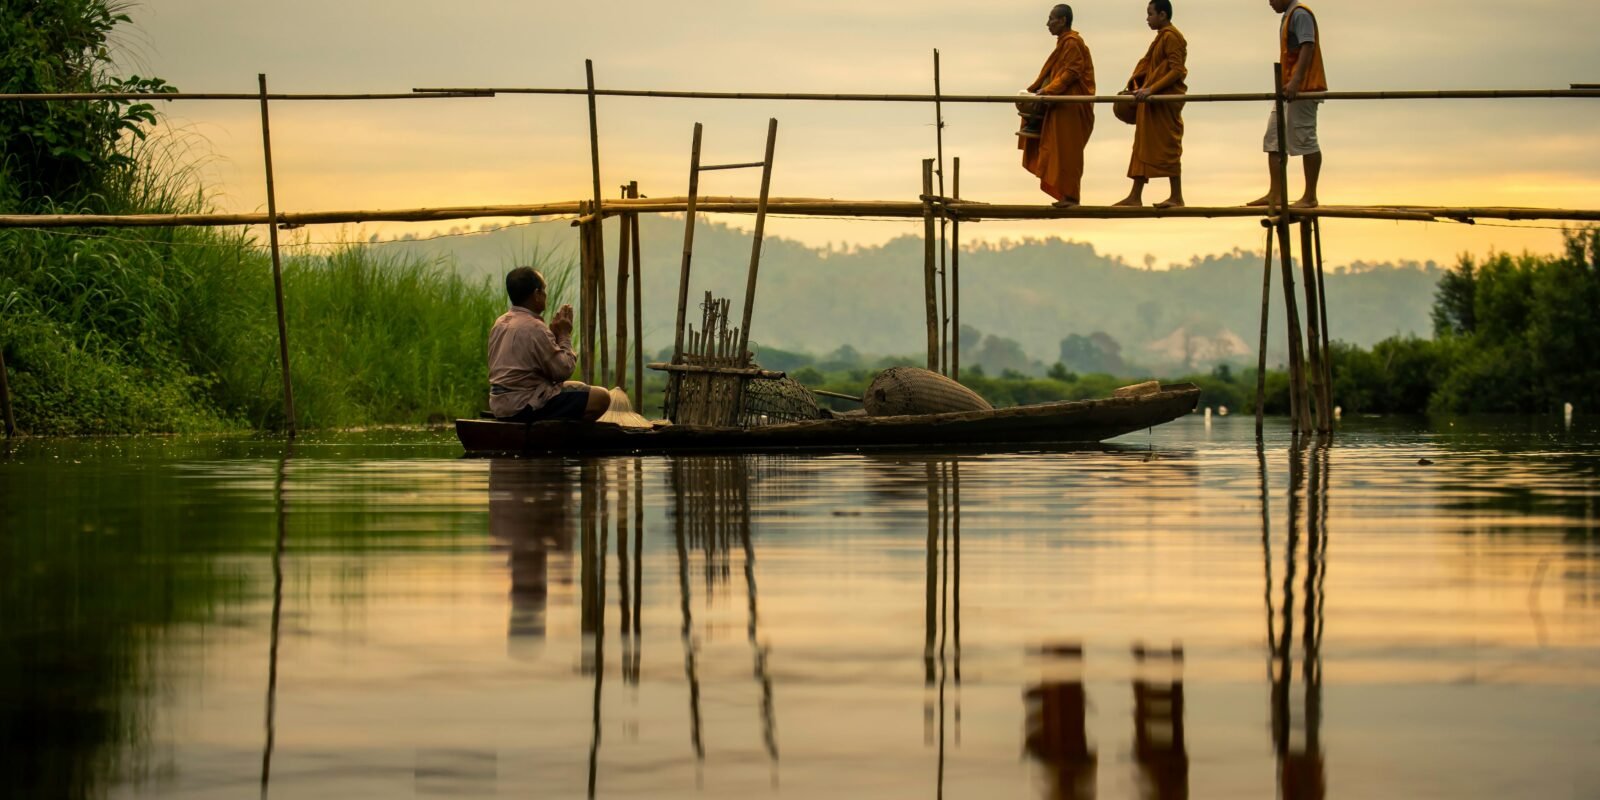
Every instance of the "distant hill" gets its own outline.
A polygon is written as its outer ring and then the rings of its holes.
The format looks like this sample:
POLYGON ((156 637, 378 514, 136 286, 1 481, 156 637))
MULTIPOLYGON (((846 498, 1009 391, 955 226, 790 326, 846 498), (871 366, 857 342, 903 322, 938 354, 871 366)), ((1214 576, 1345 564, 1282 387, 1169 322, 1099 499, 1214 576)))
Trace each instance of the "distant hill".
MULTIPOLYGON (((1122 346, 1122 359, 1161 372, 1203 367, 1222 361, 1252 361, 1258 335, 1262 261, 1260 252, 1237 251, 1201 257, 1167 270, 1147 270, 1098 253, 1091 244, 1052 238, 999 245, 977 243, 962 252, 961 322, 981 332, 1019 341, 1028 357, 1048 366, 1060 359, 1063 338, 1105 332, 1122 346)), ((768 345, 820 354, 847 344, 864 353, 918 354, 924 346, 922 267, 923 246, 919 237, 905 236, 879 246, 829 250, 769 236, 764 251, 752 338, 768 345)), ((1333 337, 1366 347, 1395 334, 1429 335, 1432 295, 1443 270, 1434 263, 1330 265, 1326 278, 1333 337)), ((494 276, 542 251, 568 263, 575 261, 574 230, 563 222, 500 229, 485 233, 382 245, 448 261, 464 274, 494 276)), ((682 218, 647 215, 641 221, 647 350, 669 345, 683 238, 682 218)), ((708 289, 741 303, 750 246, 750 234, 713 222, 700 221, 696 232, 692 300, 708 289)), ((1282 292, 1274 272, 1271 361, 1282 362, 1282 292)), ((614 282, 616 228, 607 227, 608 269, 614 282)))

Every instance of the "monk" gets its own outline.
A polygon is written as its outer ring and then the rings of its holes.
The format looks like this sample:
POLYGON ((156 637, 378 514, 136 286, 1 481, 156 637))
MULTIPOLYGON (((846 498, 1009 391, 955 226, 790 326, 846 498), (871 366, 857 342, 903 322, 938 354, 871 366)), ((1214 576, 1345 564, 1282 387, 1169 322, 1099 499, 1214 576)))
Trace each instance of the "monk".
MULTIPOLYGON (((1040 180, 1041 190, 1056 200, 1054 207, 1069 208, 1080 203, 1085 148, 1094 128, 1095 116, 1092 104, 1026 104, 1044 116, 1036 136, 1030 137, 1025 129, 1019 139, 1023 166, 1040 180)), ((1068 4, 1053 6, 1047 21, 1047 30, 1057 37, 1056 47, 1044 64, 1037 78, 1027 89, 1030 94, 1042 96, 1094 96, 1096 89, 1092 57, 1081 35, 1072 29, 1074 11, 1068 4)))
POLYGON ((1143 205, 1143 189, 1151 178, 1170 178, 1171 194, 1168 200, 1156 204, 1157 208, 1183 207, 1181 175, 1182 140, 1184 129, 1182 114, 1183 103, 1145 103, 1153 95, 1187 94, 1186 39, 1171 23, 1173 10, 1171 0, 1151 0, 1147 7, 1147 25, 1157 33, 1144 58, 1139 61, 1126 87, 1136 98, 1136 129, 1131 162, 1128 174, 1134 183, 1130 195, 1115 205, 1136 207, 1143 205))
MULTIPOLYGON (((1303 156, 1305 192, 1302 198, 1291 205, 1297 208, 1315 208, 1318 204, 1318 183, 1323 161, 1317 134, 1317 121, 1320 99, 1298 98, 1302 92, 1324 92, 1328 90, 1317 20, 1311 9, 1297 0, 1269 0, 1271 7, 1283 17, 1279 33, 1283 91, 1287 106, 1288 156, 1303 156)), ((1287 191, 1278 184, 1284 149, 1279 142, 1277 113, 1275 107, 1269 118, 1263 149, 1268 155, 1271 186, 1267 194, 1248 205, 1263 206, 1276 203, 1278 197, 1287 191)))

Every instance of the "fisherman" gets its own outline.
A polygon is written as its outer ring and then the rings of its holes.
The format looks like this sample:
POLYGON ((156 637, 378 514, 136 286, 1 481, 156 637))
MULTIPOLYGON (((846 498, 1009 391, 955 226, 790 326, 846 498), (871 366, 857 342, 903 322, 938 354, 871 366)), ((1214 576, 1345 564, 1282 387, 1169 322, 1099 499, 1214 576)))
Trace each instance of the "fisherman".
MULTIPOLYGON (((1280 27, 1280 58, 1284 96, 1287 103, 1288 156, 1303 156, 1305 194, 1291 207, 1312 209, 1318 205, 1317 188, 1323 161, 1317 130, 1319 99, 1297 99, 1302 92, 1324 92, 1328 90, 1324 68, 1317 20, 1313 12, 1298 0, 1269 0, 1271 7, 1283 17, 1280 27)), ((1248 205, 1263 206, 1276 203, 1279 196, 1287 191, 1278 184, 1283 155, 1279 140, 1277 110, 1273 108, 1264 141, 1264 151, 1268 154, 1271 188, 1268 194, 1248 205)))
POLYGON ((495 321, 488 335, 488 358, 490 389, 489 408, 499 421, 532 422, 551 420, 580 420, 592 422, 604 415, 611 401, 607 391, 570 380, 577 358, 572 346, 573 311, 570 305, 562 305, 548 326, 542 317, 547 305, 547 283, 542 274, 530 267, 517 267, 506 275, 506 289, 512 307, 495 321))
MULTIPOLYGON (((1023 102, 1018 105, 1025 113, 1023 129, 1019 133, 1019 149, 1023 151, 1022 166, 1040 179, 1041 189, 1056 200, 1054 207, 1069 208, 1080 203, 1085 148, 1094 129, 1095 115, 1093 105, 1088 103, 1052 104, 1023 102)), ((1044 64, 1037 78, 1026 90, 1029 94, 1042 96, 1093 96, 1096 90, 1092 57, 1081 35, 1072 29, 1074 11, 1068 4, 1053 6, 1047 21, 1047 30, 1057 37, 1055 49, 1044 64)))
POLYGON ((1171 23, 1173 12, 1171 0, 1151 0, 1147 7, 1147 25, 1157 33, 1144 58, 1139 61, 1126 87, 1136 100, 1136 129, 1131 162, 1128 175, 1134 181, 1130 195, 1115 205, 1136 207, 1143 205, 1143 189, 1151 178, 1170 178, 1171 194, 1168 200, 1156 204, 1156 208, 1183 207, 1181 175, 1182 140, 1184 129, 1181 102, 1145 103, 1152 95, 1179 95, 1187 93, 1186 76, 1187 43, 1184 37, 1171 23))

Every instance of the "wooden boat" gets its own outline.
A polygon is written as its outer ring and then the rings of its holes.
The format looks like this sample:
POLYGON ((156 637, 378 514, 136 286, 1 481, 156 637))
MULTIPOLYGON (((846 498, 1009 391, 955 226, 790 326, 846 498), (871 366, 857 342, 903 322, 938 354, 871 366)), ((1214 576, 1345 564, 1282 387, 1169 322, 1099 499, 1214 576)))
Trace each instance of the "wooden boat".
POLYGON ((457 435, 469 456, 524 455, 580 455, 614 453, 665 453, 707 451, 751 452, 924 447, 1009 447, 1097 442, 1169 422, 1195 410, 1201 390, 1193 384, 1171 384, 1144 396, 1029 405, 995 410, 911 416, 871 417, 857 415, 746 428, 666 424, 651 428, 626 428, 612 424, 553 421, 528 424, 466 419, 456 420, 457 435))

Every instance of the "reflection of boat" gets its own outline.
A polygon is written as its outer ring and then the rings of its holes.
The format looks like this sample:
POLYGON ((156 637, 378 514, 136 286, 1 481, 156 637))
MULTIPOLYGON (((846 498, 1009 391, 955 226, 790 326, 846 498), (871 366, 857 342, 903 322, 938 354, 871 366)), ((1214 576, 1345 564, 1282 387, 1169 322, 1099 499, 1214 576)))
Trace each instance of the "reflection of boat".
POLYGON ((994 446, 1097 442, 1171 421, 1191 412, 1198 404, 1200 389, 1192 384, 1173 384, 1145 396, 1043 404, 984 411, 889 417, 844 416, 833 419, 797 422, 746 428, 681 425, 631 429, 614 425, 556 421, 528 424, 481 420, 456 420, 456 432, 469 456, 516 453, 671 452, 701 450, 744 451, 934 446, 994 446))

